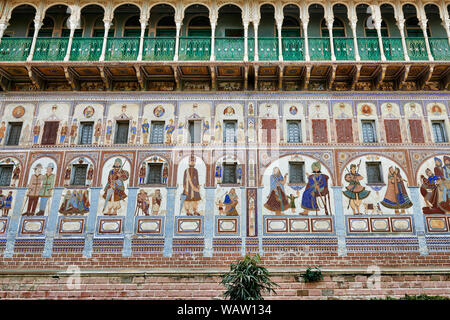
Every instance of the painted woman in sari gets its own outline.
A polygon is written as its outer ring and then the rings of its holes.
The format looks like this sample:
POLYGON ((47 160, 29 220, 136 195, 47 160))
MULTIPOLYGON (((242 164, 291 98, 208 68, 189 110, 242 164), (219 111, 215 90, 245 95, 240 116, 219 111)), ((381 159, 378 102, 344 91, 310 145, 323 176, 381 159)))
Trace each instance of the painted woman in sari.
POLYGON ((288 173, 283 177, 278 167, 275 167, 271 176, 270 177, 270 193, 267 201, 264 205, 268 210, 273 211, 278 215, 289 208, 289 202, 286 195, 284 187, 288 173))
POLYGON ((401 176, 399 168, 390 167, 388 175, 388 183, 386 191, 384 198, 381 203, 385 208, 395 209, 395 214, 405 213, 405 209, 409 208, 413 205, 409 198, 404 184, 404 180, 401 176))
POLYGON ((236 193, 234 188, 231 188, 229 192, 227 193, 223 202, 225 206, 225 214, 228 216, 237 216, 239 215, 236 209, 236 208, 238 204, 238 197, 236 193))

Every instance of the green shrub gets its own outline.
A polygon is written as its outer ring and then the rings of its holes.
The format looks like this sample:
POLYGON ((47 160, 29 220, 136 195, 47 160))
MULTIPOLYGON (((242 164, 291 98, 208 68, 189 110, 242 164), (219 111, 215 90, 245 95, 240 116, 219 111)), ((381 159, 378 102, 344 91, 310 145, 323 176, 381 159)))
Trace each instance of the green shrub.
POLYGON ((318 267, 311 267, 307 268, 306 273, 302 275, 304 282, 317 282, 323 280, 323 276, 321 271, 320 266, 318 267))
POLYGON ((257 265, 261 262, 260 255, 253 256, 247 254, 244 259, 230 265, 230 271, 222 276, 221 284, 225 286, 226 290, 223 296, 232 300, 263 300, 262 293, 272 293, 276 294, 274 288, 279 286, 270 280, 268 270, 264 267, 257 265))

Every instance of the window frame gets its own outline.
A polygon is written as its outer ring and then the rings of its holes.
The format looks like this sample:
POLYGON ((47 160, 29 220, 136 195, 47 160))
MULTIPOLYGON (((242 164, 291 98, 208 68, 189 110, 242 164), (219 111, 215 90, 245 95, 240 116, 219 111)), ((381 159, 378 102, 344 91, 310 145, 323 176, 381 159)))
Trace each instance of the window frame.
POLYGON ((128 142, 130 126, 130 121, 128 120, 117 120, 116 123, 115 129, 114 144, 127 144, 128 142), (125 124, 126 123, 127 125, 127 133, 126 135, 125 142, 118 142, 119 136, 119 127, 121 124, 125 124))
POLYGON ((367 185, 385 185, 383 177, 383 174, 382 165, 381 161, 369 161, 365 163, 366 167, 366 173, 367 181, 367 185), (376 166, 378 167, 379 181, 370 181, 369 177, 369 167, 373 167, 376 166))
POLYGON ((305 162, 301 161, 289 161, 288 165, 289 171, 289 180, 288 184, 291 185, 301 185, 306 183, 305 174, 305 162), (292 177, 297 176, 292 174, 294 167, 294 165, 300 165, 301 167, 301 177, 300 181, 294 181, 292 177))
POLYGON ((89 164, 72 164, 72 173, 70 181, 70 185, 71 187, 76 186, 86 186, 87 176, 89 164), (76 172, 78 168, 81 168, 82 166, 85 170, 84 175, 84 183, 78 184, 79 183, 75 183, 77 178, 77 172, 76 172))
POLYGON ((14 164, 4 164, 0 165, 0 187, 7 187, 11 186, 11 182, 14 168, 14 164), (3 176, 4 168, 10 168, 9 179, 8 183, 7 184, 3 184, 2 182, 3 180, 3 176))
POLYGON ((145 184, 148 185, 162 185, 162 175, 163 167, 164 167, 162 163, 147 163, 147 173, 145 179, 145 184), (153 172, 151 168, 156 166, 160 167, 159 174, 159 181, 160 182, 156 183, 152 181, 154 180, 150 181, 152 179, 150 179, 152 172, 153 172))
POLYGON ((378 139, 376 122, 377 121, 368 119, 366 120, 361 120, 361 127, 362 142, 365 143, 378 143, 378 139), (374 141, 365 141, 364 128, 364 124, 371 124, 374 141))
POLYGON ((6 134, 5 145, 8 146, 15 146, 19 145, 23 127, 23 122, 8 122, 7 135, 6 134), (20 128, 17 140, 17 143, 12 144, 11 142, 10 144, 12 126, 13 127, 16 126, 19 126, 20 124, 20 128))

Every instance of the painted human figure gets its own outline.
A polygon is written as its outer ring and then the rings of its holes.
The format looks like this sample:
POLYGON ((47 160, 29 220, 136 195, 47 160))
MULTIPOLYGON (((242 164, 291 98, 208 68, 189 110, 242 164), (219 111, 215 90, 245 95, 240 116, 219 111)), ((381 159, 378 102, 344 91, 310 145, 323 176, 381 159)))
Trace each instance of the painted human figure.
POLYGON ((240 143, 245 143, 245 135, 244 126, 243 122, 239 122, 237 136, 237 142, 240 143))
POLYGON ((135 216, 137 214, 138 216, 140 210, 141 211, 147 216, 149 215, 149 207, 150 209, 149 197, 147 193, 142 188, 137 195, 137 204, 135 216))
POLYGON ((43 176, 41 173, 42 167, 42 166, 39 162, 34 168, 34 172, 31 176, 30 180, 28 184, 27 197, 27 208, 26 212, 22 215, 30 216, 34 215, 36 210, 39 198, 39 194, 42 182, 43 176))
POLYGON ((177 142, 178 144, 182 144, 184 140, 184 125, 182 121, 179 121, 177 127, 177 142))
POLYGON ((175 129, 175 126, 173 124, 173 119, 169 119, 169 123, 165 126, 166 136, 165 144, 172 144, 172 136, 175 129))
POLYGON ((187 215, 190 216, 194 215, 199 216, 198 207, 198 203, 201 199, 198 172, 195 166, 195 157, 191 155, 189 162, 189 167, 185 170, 183 178, 183 191, 182 195, 184 198, 183 205, 187 215))
POLYGON ((241 184, 242 182, 242 165, 238 165, 236 171, 236 176, 237 184, 241 184))
POLYGON ((70 142, 71 144, 75 144, 75 141, 77 136, 78 130, 78 126, 77 119, 74 119, 71 126, 70 133, 70 142))
POLYGON ((65 144, 66 137, 68 133, 68 125, 66 120, 61 127, 60 135, 60 139, 59 143, 61 144, 65 144))
POLYGON ((54 164, 53 163, 49 163, 46 169, 46 173, 43 175, 42 179, 42 183, 39 194, 40 199, 39 210, 37 214, 35 215, 42 216, 43 216, 45 212, 47 205, 47 203, 49 199, 52 195, 55 182, 55 175, 53 172, 54 168, 54 164))
POLYGON ((129 174, 127 170, 123 170, 122 161, 119 157, 114 162, 112 170, 109 172, 108 177, 107 183, 104 189, 103 199, 105 199, 105 203, 102 211, 106 215, 117 215, 118 210, 121 209, 121 203, 127 196, 125 192, 125 186, 124 182, 129 179, 129 174))
POLYGON ((71 167, 73 166, 69 165, 68 165, 64 173, 64 186, 68 186, 70 184, 71 174, 71 167))
POLYGON ((326 209, 325 212, 328 213, 326 202, 326 197, 328 193, 328 181, 329 177, 326 175, 321 173, 321 166, 320 162, 316 161, 311 166, 312 174, 308 176, 308 182, 303 193, 302 198, 301 206, 305 211, 299 214, 305 215, 309 215, 309 211, 316 211, 320 210, 319 203, 326 209))
POLYGON ((357 165, 351 164, 350 168, 350 172, 346 174, 344 178, 349 184, 346 189, 343 193, 349 200, 349 206, 353 209, 353 214, 357 215, 362 214, 359 209, 361 205, 363 199, 367 198, 371 192, 366 190, 359 182, 364 179, 357 171, 357 165))
POLYGON ((149 134, 149 130, 150 126, 146 118, 145 120, 144 118, 142 126, 143 143, 144 144, 146 144, 150 141, 148 140, 149 134))
POLYGON ((222 168, 221 164, 217 164, 215 170, 215 174, 216 182, 217 184, 221 182, 222 174, 222 168))
POLYGON ((251 142, 255 142, 255 132, 254 127, 255 129, 254 119, 249 119, 248 124, 248 133, 247 131, 248 137, 248 141, 251 142))
POLYGON ((222 126, 220 121, 217 121, 215 127, 214 137, 215 143, 222 143, 222 126))
POLYGON ((99 144, 101 135, 102 135, 102 120, 100 119, 98 119, 94 129, 94 134, 95 144, 99 144))
POLYGON ((23 144, 28 144, 30 141, 29 142, 31 130, 30 129, 30 125, 26 123, 25 128, 24 128, 20 138, 20 142, 23 144))
POLYGON ((39 139, 40 131, 41 129, 39 121, 36 121, 36 122, 33 128, 33 138, 34 136, 33 143, 36 144, 37 144, 39 139))
POLYGON ((138 175, 139 179, 139 184, 145 184, 146 170, 146 163, 144 162, 140 168, 139 171, 138 175))
POLYGON ((442 188, 442 200, 439 205, 440 208, 448 213, 449 211, 450 213, 450 157, 448 156, 444 156, 443 158, 444 162, 443 171, 444 179, 441 179, 440 187, 442 188))
POLYGON ((163 184, 167 184, 168 178, 168 165, 166 163, 163 165, 162 178, 162 182, 163 184))
POLYGON ((224 210, 226 215, 229 216, 238 216, 239 214, 236 208, 239 202, 238 201, 238 197, 236 193, 234 188, 231 188, 229 192, 225 195, 225 200, 224 198, 223 205, 225 206, 224 210))
POLYGON ((19 164, 15 164, 14 168, 12 173, 11 186, 17 187, 18 183, 20 177, 21 169, 19 164))
POLYGON ((283 177, 279 168, 274 166, 272 174, 270 177, 270 192, 267 200, 263 207, 269 210, 275 212, 276 215, 281 215, 281 213, 289 208, 289 202, 286 196, 285 189, 284 187, 287 181, 287 172, 283 177))
POLYGON ((93 178, 94 172, 93 166, 90 164, 87 172, 86 181, 87 186, 91 186, 93 178))
POLYGON ((205 120, 203 124, 203 134, 202 142, 206 144, 210 142, 210 125, 208 120, 205 120))
POLYGON ((155 190, 153 193, 149 194, 149 197, 151 197, 152 208, 151 209, 152 215, 158 215, 160 209, 162 198, 161 194, 160 189, 155 189, 155 190))
POLYGON ((7 196, 4 198, 3 209, 2 215, 3 217, 7 217, 12 206, 13 197, 12 193, 13 195, 12 191, 9 191, 7 196))
POLYGON ((6 126, 5 121, 2 121, 0 127, 0 144, 2 143, 4 138, 5 138, 6 128, 6 126))
POLYGON ((136 140, 137 130, 137 126, 136 121, 132 121, 132 125, 130 131, 130 143, 133 144, 134 144, 136 140))
POLYGON ((387 208, 394 209, 396 214, 405 213, 405 209, 409 208, 413 205, 409 198, 405 187, 404 182, 407 182, 401 176, 399 168, 395 168, 391 166, 388 173, 388 182, 386 192, 384 198, 380 204, 387 208))
POLYGON ((295 214, 296 206, 295 201, 298 197, 299 199, 299 192, 297 189, 297 193, 295 197, 293 194, 290 194, 287 198, 289 201, 289 205, 292 214, 295 214))
POLYGON ((106 144, 111 144, 112 130, 113 132, 112 121, 110 120, 108 120, 105 132, 105 136, 106 144))
POLYGON ((420 188, 420 192, 424 199, 426 206, 422 210, 424 214, 435 213, 444 213, 444 211, 439 208, 440 191, 439 188, 441 181, 440 177, 433 174, 433 172, 429 167, 425 171, 426 176, 422 175, 420 177, 422 184, 420 188))

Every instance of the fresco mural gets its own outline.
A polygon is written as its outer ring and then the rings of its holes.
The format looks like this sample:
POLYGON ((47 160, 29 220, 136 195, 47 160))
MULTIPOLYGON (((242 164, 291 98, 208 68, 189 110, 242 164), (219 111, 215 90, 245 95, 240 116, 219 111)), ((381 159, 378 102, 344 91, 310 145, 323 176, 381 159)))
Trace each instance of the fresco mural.
POLYGON ((330 174, 321 162, 307 156, 301 155, 294 155, 281 158, 273 162, 265 169, 262 182, 264 186, 263 193, 263 214, 270 215, 332 215, 332 197, 329 196, 330 174), (291 173, 296 175, 295 181, 290 177, 290 164, 294 164, 304 168, 299 172, 291 173))
POLYGON ((41 216, 48 215, 51 201, 48 201, 52 198, 54 186, 55 187, 57 167, 55 160, 48 157, 42 157, 35 161, 30 167, 31 168, 28 179, 26 196, 26 200, 24 203, 22 212, 24 216, 41 216))
POLYGON ((420 167, 418 171, 418 184, 420 187, 420 192, 422 196, 422 210, 424 214, 439 214, 450 213, 450 153, 449 155, 439 156, 435 156, 425 161, 420 167))

